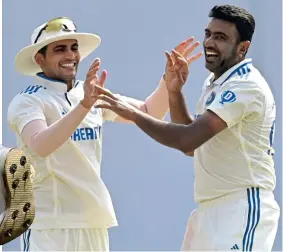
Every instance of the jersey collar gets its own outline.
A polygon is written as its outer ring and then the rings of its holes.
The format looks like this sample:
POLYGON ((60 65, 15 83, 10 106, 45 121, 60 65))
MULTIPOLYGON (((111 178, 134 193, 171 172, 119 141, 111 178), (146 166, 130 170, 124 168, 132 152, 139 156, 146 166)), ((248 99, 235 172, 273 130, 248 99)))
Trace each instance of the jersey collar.
MULTIPOLYGON (((66 93, 67 91, 67 86, 65 82, 58 80, 53 79, 45 76, 44 73, 38 73, 36 76, 37 81, 44 85, 47 89, 52 89, 58 92, 62 92, 66 93)), ((77 83, 77 81, 74 82, 77 83)), ((73 85, 76 86, 76 85, 77 84, 73 85)))
POLYGON ((246 59, 245 59, 232 67, 229 69, 224 73, 216 80, 214 82, 214 75, 212 72, 208 79, 207 86, 209 86, 212 84, 221 85, 225 82, 231 78, 235 76, 241 76, 251 71, 251 69, 250 67, 252 63, 252 59, 250 58, 246 59))

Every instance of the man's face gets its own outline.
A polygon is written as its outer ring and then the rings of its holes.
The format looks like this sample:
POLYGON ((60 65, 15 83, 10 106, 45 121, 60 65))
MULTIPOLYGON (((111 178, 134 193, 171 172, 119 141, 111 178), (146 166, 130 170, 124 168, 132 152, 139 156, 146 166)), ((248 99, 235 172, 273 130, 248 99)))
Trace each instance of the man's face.
POLYGON ((239 62, 242 55, 243 54, 239 54, 239 35, 237 30, 235 24, 225 21, 218 19, 213 18, 210 22, 205 30, 205 35, 204 39, 203 44, 205 55, 206 60, 205 65, 208 70, 219 75, 220 75, 239 62))
POLYGON ((36 56, 36 60, 42 69, 44 73, 47 77, 55 79, 64 81, 68 81, 72 80, 76 77, 78 66, 80 59, 80 54, 78 50, 78 44, 76 40, 72 39, 64 40, 54 42, 48 45, 47 48, 46 55, 44 56, 39 53, 36 56))

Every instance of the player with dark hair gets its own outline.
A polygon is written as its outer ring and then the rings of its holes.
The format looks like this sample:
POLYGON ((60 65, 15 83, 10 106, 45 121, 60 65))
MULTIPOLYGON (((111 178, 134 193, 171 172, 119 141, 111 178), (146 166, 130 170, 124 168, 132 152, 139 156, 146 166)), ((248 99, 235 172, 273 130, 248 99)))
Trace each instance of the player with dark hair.
POLYGON ((99 99, 107 102, 96 107, 110 109, 126 119, 131 120, 146 133, 161 144, 177 149, 190 156, 194 156, 195 179, 194 190, 194 197, 199 206, 190 216, 183 245, 183 250, 195 251, 199 250, 214 251, 240 250, 245 251, 257 250, 262 251, 271 251, 276 235, 280 210, 273 193, 276 181, 273 157, 274 151, 272 147, 275 129, 276 108, 273 95, 268 84, 262 75, 253 65, 251 59, 245 57, 250 45, 255 26, 254 18, 249 12, 242 8, 229 5, 222 5, 213 7, 209 15, 211 19, 206 29, 203 44, 205 56, 205 66, 211 73, 205 81, 199 101, 196 108, 195 120, 190 116, 187 110, 184 97, 181 90, 188 76, 190 61, 180 48, 170 54, 166 53, 168 59, 165 76, 166 84, 169 96, 170 111, 172 123, 163 122, 141 112, 109 91, 99 87, 100 92, 99 99))

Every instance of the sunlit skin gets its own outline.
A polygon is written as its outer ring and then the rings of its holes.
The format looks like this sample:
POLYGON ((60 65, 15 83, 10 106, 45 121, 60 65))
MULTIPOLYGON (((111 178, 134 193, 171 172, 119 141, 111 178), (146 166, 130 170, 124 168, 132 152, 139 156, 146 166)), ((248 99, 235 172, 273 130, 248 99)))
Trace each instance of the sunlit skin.
POLYGON ((219 19, 213 18, 210 22, 205 30, 205 36, 203 41, 203 45, 205 54, 205 66, 209 71, 214 73, 216 79, 218 78, 225 72, 236 64, 243 60, 248 49, 250 45, 250 41, 244 41, 240 42, 240 35, 237 29, 235 24, 219 19))
POLYGON ((67 85, 69 91, 73 86, 74 80, 76 76, 80 59, 80 55, 77 41, 73 39, 69 39, 67 40, 63 40, 50 43, 47 47, 46 55, 45 56, 38 52, 35 57, 36 62, 38 63, 47 78, 48 77, 57 80, 64 81, 67 85))

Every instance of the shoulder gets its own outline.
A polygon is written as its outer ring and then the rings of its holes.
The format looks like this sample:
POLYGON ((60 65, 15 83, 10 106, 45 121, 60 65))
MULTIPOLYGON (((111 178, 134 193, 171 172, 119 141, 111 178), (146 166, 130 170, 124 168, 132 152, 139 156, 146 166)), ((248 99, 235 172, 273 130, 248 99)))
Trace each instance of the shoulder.
POLYGON ((267 82, 265 78, 262 75, 257 68, 250 64, 244 64, 244 65, 237 69, 235 70, 237 70, 232 77, 231 77, 224 83, 222 85, 223 88, 232 86, 236 86, 249 89, 249 88, 253 88, 257 89, 257 91, 263 90, 267 87, 269 87, 267 82))
POLYGON ((8 109, 8 111, 13 110, 19 110, 23 109, 27 106, 42 106, 43 102, 43 98, 46 94, 46 87, 43 86, 39 84, 33 84, 35 85, 31 85, 24 87, 20 93, 16 94, 9 104, 8 109))
POLYGON ((229 90, 237 92, 246 93, 246 92, 250 93, 259 94, 263 94, 262 83, 262 82, 254 78, 247 77, 241 76, 237 76, 230 78, 230 79, 221 85, 220 90, 224 91, 229 90))
POLYGON ((47 88, 42 85, 38 84, 33 84, 35 85, 30 85, 25 87, 17 94, 14 97, 10 103, 10 105, 21 103, 28 101, 38 101, 42 100, 45 95, 49 92, 47 92, 47 88))
POLYGON ((42 96, 41 95, 46 93, 47 88, 44 86, 40 84, 34 84, 23 88, 21 92, 17 95, 20 97, 38 96, 42 96))

